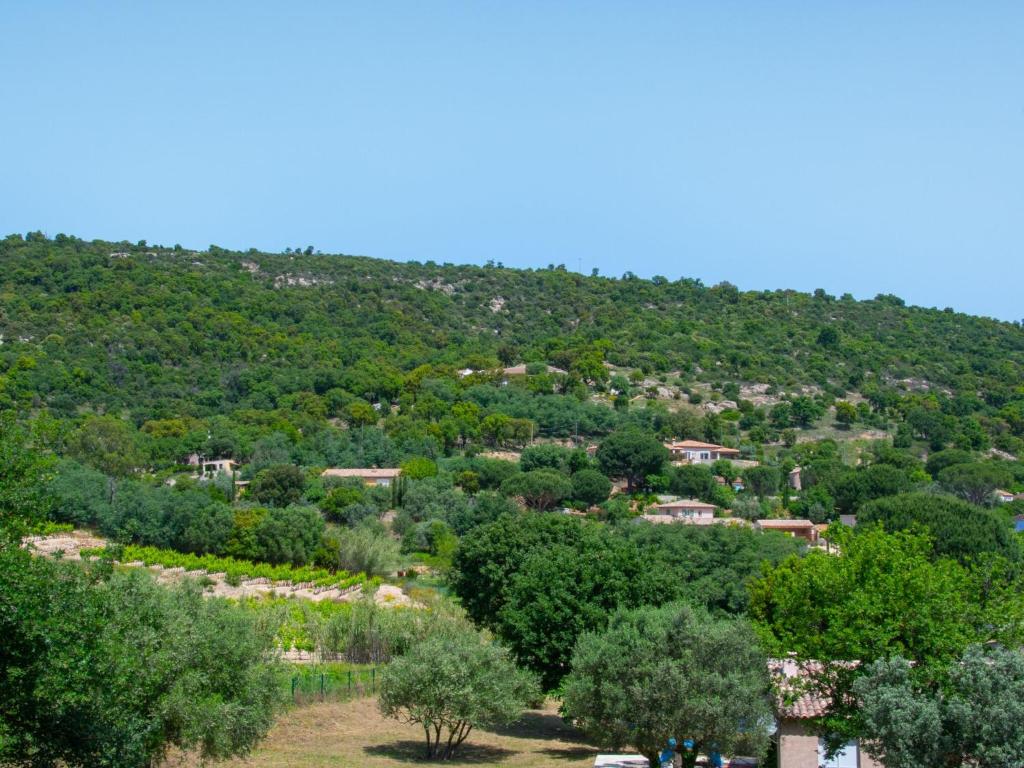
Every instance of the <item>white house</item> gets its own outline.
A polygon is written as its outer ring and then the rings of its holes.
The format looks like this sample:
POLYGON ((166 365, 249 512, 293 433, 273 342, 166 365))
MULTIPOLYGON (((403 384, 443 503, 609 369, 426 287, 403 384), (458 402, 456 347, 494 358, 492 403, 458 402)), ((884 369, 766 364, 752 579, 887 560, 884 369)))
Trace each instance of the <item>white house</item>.
POLYGON ((194 453, 188 456, 188 464, 196 468, 196 477, 211 478, 221 474, 233 475, 238 468, 239 464, 231 459, 206 459, 198 454, 194 453))
POLYGON ((656 514, 667 515, 684 522, 698 522, 702 520, 710 520, 714 518, 715 505, 706 503, 691 499, 684 499, 655 505, 656 514))
POLYGON ((720 459, 737 459, 740 452, 736 449, 730 448, 715 444, 692 440, 683 440, 664 443, 669 452, 672 460, 693 464, 703 464, 712 463, 720 459))

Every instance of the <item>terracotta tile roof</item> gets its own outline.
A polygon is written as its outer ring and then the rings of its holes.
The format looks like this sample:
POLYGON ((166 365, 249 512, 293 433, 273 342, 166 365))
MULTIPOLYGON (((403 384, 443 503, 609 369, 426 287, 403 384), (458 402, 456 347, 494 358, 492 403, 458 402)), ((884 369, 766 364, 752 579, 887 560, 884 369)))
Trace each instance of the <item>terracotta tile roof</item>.
POLYGON ((664 444, 671 450, 714 450, 719 452, 734 453, 739 454, 738 449, 729 448, 715 444, 692 440, 684 440, 680 441, 675 441, 664 444))
POLYGON ((716 509, 714 504, 705 503, 698 500, 688 499, 682 499, 674 501, 667 502, 656 505, 656 509, 673 510, 691 509, 700 510, 712 510, 716 509))
POLYGON ((768 665, 769 673, 772 678, 776 695, 776 708, 779 718, 805 719, 823 716, 828 711, 830 698, 814 688, 811 676, 823 669, 819 662, 800 662, 788 659, 770 659, 768 665))
POLYGON ((347 478, 351 477, 362 478, 393 478, 398 477, 401 473, 401 469, 397 468, 329 468, 322 472, 322 477, 336 477, 347 478))
POLYGON ((816 526, 810 520, 800 519, 761 519, 754 522, 756 527, 784 530, 797 530, 812 529, 816 526))
MULTIPOLYGON (((819 661, 801 661, 794 658, 769 659, 768 668, 775 693, 777 714, 780 719, 806 719, 820 717, 826 714, 831 704, 831 696, 819 686, 815 684, 815 679, 826 667, 819 661)), ((850 669, 858 666, 860 662, 832 662, 850 669)))

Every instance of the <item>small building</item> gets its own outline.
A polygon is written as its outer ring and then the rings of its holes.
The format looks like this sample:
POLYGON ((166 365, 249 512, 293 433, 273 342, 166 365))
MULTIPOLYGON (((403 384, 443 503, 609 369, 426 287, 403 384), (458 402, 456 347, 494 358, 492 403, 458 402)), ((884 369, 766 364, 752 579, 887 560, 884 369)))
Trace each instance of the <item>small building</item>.
POLYGON ((670 454, 671 460, 691 464, 705 464, 712 463, 721 459, 726 459, 730 460, 738 458, 740 453, 737 449, 730 448, 720 445, 693 440, 671 441, 664 444, 670 454))
POLYGON ((814 523, 809 520, 801 519, 762 519, 754 522, 754 529, 761 531, 774 530, 796 537, 804 539, 812 544, 816 544, 818 540, 818 531, 814 523))
POLYGON ((1008 491, 1000 489, 996 489, 993 493, 997 501, 1001 503, 1008 503, 1013 501, 1016 499, 1016 495, 1008 491))
POLYGON ((197 454, 190 454, 188 458, 188 464, 196 468, 196 472, 194 476, 207 479, 211 479, 221 474, 233 475, 240 464, 231 459, 207 459, 197 454))
POLYGON ((397 468, 330 468, 324 470, 321 475, 324 478, 356 478, 361 480, 368 486, 389 487, 401 476, 401 469, 397 468))
POLYGON ((684 499, 657 504, 655 507, 656 514, 668 515, 681 521, 692 522, 705 519, 709 520, 714 518, 715 505, 706 503, 691 499, 684 499))
POLYGON ((798 491, 802 491, 801 467, 797 466, 790 471, 787 476, 787 483, 791 489, 798 491))
POLYGON ((848 743, 839 754, 830 759, 826 757, 824 740, 811 724, 812 719, 826 714, 829 704, 828 698, 814 688, 809 675, 820 666, 813 662, 801 662, 788 658, 769 660, 769 671, 773 679, 776 695, 776 711, 778 726, 776 737, 778 742, 778 768, 882 768, 880 764, 860 749, 859 743, 855 740, 848 743))

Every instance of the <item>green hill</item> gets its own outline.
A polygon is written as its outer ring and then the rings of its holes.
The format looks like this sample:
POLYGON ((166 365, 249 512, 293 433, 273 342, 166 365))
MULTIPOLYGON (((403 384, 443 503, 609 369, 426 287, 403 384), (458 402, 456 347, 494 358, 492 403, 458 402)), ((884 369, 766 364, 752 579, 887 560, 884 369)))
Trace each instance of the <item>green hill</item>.
POLYGON ((544 360, 591 384, 601 384, 603 361, 674 382, 686 390, 701 383, 727 394, 742 382, 756 382, 782 394, 811 384, 833 397, 863 392, 877 409, 892 408, 907 400, 958 418, 976 416, 990 435, 1019 433, 1024 371, 1024 332, 1019 325, 942 310, 908 307, 894 295, 865 301, 784 290, 742 292, 727 283, 709 287, 691 279, 581 276, 558 267, 532 270, 394 262, 347 256, 226 251, 212 246, 204 251, 83 240, 61 235, 51 240, 37 233, 0 240, 0 407, 45 408, 63 418, 94 411, 126 412, 138 424, 154 418, 224 415, 240 409, 273 410, 306 398, 307 409, 330 416, 341 399, 398 400, 413 380, 453 377, 454 370, 544 360))

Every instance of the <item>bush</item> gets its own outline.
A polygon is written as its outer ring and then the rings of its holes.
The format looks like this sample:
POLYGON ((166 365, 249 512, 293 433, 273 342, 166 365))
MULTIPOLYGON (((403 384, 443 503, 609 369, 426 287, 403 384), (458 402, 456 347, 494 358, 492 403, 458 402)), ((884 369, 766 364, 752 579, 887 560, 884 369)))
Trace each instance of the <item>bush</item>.
POLYGON ((658 608, 645 607, 631 612, 621 611, 612 617, 607 629, 582 635, 572 656, 572 670, 562 685, 564 713, 602 745, 616 752, 631 744, 657 766, 659 751, 670 737, 684 735, 695 740, 694 752, 718 750, 734 753, 762 755, 768 743, 768 730, 756 726, 771 721, 767 664, 753 629, 745 619, 716 617, 682 603, 658 608), (735 725, 745 722, 754 726, 741 730, 735 725))
POLYGON ((413 457, 403 462, 400 466, 403 477, 409 480, 417 480, 431 477, 435 477, 438 473, 438 469, 436 463, 431 459, 424 457, 413 457))
POLYGON ((341 535, 337 551, 338 565, 345 570, 352 572, 361 572, 369 576, 385 576, 391 574, 398 566, 400 558, 399 543, 380 527, 369 525, 360 525, 353 530, 345 532, 341 535))
POLYGON ((542 444, 525 447, 520 455, 519 464, 522 471, 527 472, 539 469, 552 469, 564 471, 567 467, 572 450, 555 445, 542 444))

